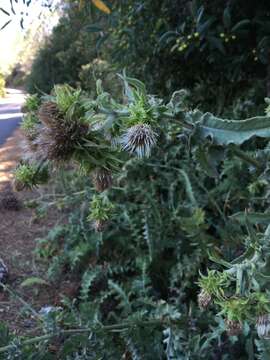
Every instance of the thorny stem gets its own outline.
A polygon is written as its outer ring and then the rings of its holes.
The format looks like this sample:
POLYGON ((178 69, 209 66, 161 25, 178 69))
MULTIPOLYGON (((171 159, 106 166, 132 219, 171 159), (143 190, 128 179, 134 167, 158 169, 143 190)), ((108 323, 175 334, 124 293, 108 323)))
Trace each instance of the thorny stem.
POLYGON ((13 290, 12 290, 7 286, 1 282, 0 283, 0 287, 1 287, 6 291, 12 296, 16 298, 36 317, 40 320, 41 320, 41 316, 34 310, 30 304, 29 304, 23 299, 13 290))
POLYGON ((250 164, 259 170, 262 168, 261 164, 255 159, 239 149, 239 148, 235 146, 231 146, 231 149, 234 155, 238 157, 244 161, 250 164))
MULTIPOLYGON (((24 341, 19 345, 22 346, 31 345, 39 342, 48 340, 56 336, 66 336, 74 334, 95 332, 110 331, 115 332, 119 331, 123 331, 129 328, 140 326, 140 327, 149 326, 167 325, 178 322, 176 321, 170 320, 162 318, 163 319, 154 319, 146 321, 140 320, 133 322, 125 322, 117 324, 109 325, 99 325, 88 328, 81 328, 73 329, 61 330, 56 333, 50 333, 45 335, 39 336, 24 341)), ((0 354, 10 350, 14 348, 15 344, 11 344, 0 348, 0 354)))

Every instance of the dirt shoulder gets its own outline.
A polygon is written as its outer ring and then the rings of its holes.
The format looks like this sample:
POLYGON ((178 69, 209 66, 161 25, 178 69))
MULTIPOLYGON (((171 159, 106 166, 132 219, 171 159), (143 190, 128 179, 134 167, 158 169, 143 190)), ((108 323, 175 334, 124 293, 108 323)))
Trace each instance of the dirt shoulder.
MULTIPOLYGON (((20 285, 25 279, 33 277, 44 278, 46 277, 44 265, 37 262, 33 253, 36 245, 36 238, 44 236, 50 228, 54 226, 56 217, 54 212, 45 217, 40 219, 35 216, 35 211, 23 206, 25 201, 40 196, 38 191, 34 192, 24 191, 23 192, 14 194, 22 205, 20 211, 1 209, 0 230, 0 257, 8 267, 9 273, 7 284, 9 288, 20 296, 38 311, 42 306, 53 305, 56 301, 58 290, 55 286, 49 285, 35 286, 31 288, 24 288, 20 285)), ((19 299, 1 290, 0 291, 0 321, 6 322, 12 331, 22 334, 34 331, 37 324, 27 310, 23 308, 22 303, 19 299)), ((13 134, 0 149, 0 195, 3 197, 6 191, 11 191, 12 173, 21 155, 24 151, 23 135, 20 130, 16 130, 13 134)))

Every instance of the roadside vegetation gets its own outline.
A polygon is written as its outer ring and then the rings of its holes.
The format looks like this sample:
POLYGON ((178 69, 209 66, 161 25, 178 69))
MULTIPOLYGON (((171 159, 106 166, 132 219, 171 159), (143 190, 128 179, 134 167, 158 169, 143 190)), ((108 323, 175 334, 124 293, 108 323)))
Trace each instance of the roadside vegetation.
MULTIPOLYGON (((265 0, 257 4, 241 1, 165 1, 161 3, 150 1, 64 1, 61 19, 36 56, 26 83, 30 94, 25 104, 22 128, 28 151, 15 169, 13 186, 16 191, 35 189, 49 184, 39 199, 29 203, 39 216, 46 217, 52 209, 57 213, 57 224, 37 240, 35 254, 37 261, 48 269, 41 279, 24 279, 32 289, 47 284, 54 286, 67 280, 73 285, 57 304, 51 303, 43 309, 26 308, 38 325, 34 334, 18 337, 3 324, 0 351, 4 358, 41 359, 154 359, 205 360, 266 359, 270 357, 269 236, 269 207, 270 67, 269 60, 270 32, 269 6, 265 0)), ((12 292, 8 282, 3 289, 12 292)))

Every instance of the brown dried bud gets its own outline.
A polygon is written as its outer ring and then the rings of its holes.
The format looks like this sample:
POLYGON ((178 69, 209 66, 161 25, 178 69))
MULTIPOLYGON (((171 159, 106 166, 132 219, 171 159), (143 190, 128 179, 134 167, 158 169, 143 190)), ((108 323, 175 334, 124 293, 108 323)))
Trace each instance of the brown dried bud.
POLYGON ((77 122, 67 122, 60 120, 56 123, 55 123, 53 127, 45 126, 41 129, 40 133, 34 143, 38 146, 38 152, 40 153, 40 157, 45 157, 50 160, 57 161, 65 161, 70 159, 74 151, 75 146, 88 131, 88 125, 77 122))
POLYGON ((228 336, 237 336, 241 334, 243 326, 241 322, 236 320, 232 320, 226 319, 225 321, 227 329, 227 332, 228 336))
POLYGON ((106 228, 108 224, 108 222, 103 220, 96 220, 94 223, 94 228, 96 232, 103 232, 106 228))
POLYGON ((96 189, 96 191, 101 192, 111 187, 112 185, 112 176, 111 172, 106 169, 102 168, 97 168, 93 173, 93 177, 92 175, 94 185, 96 189))
POLYGON ((212 299, 211 295, 206 291, 203 289, 202 289, 199 294, 198 297, 198 304, 201 310, 205 310, 209 305, 211 303, 212 299))

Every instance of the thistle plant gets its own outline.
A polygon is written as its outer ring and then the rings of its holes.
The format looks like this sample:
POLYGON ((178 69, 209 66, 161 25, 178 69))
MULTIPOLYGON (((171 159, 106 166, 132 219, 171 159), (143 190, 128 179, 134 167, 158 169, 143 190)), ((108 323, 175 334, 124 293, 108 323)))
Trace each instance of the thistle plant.
MULTIPOLYGON (((105 255, 109 259, 119 253, 128 228, 132 233, 132 239, 123 253, 128 253, 128 259, 112 271, 110 280, 102 286, 100 307, 97 318, 108 320, 107 314, 115 313, 122 319, 129 315, 134 320, 132 310, 141 306, 141 295, 150 307, 156 308, 156 298, 172 297, 175 303, 189 294, 187 282, 193 282, 198 273, 198 267, 207 264, 209 268, 198 280, 201 291, 198 297, 199 308, 205 310, 212 304, 211 311, 224 319, 228 335, 239 335, 247 323, 256 328, 259 336, 267 338, 269 334, 269 306, 267 288, 270 282, 268 278, 270 229, 263 230, 265 225, 269 223, 268 200, 268 190, 269 174, 267 166, 269 152, 267 148, 253 151, 258 138, 270 139, 270 120, 268 115, 241 120, 228 120, 188 107, 186 91, 176 91, 168 103, 146 92, 145 86, 138 80, 122 76, 124 87, 124 99, 115 99, 108 93, 103 91, 99 81, 97 85, 97 96, 93 98, 79 90, 66 86, 57 86, 50 96, 43 97, 41 108, 34 114, 39 116, 38 136, 35 141, 41 158, 50 164, 50 169, 59 162, 77 164, 86 176, 87 181, 91 179, 98 194, 93 193, 93 188, 82 189, 91 200, 87 219, 97 232, 104 231, 114 212, 113 201, 120 198, 124 208, 126 200, 129 204, 115 222, 116 226, 101 236, 114 237, 115 242, 105 255), (124 290, 117 282, 126 277, 126 271, 134 275, 134 281, 127 279, 124 290), (118 180, 119 187, 111 187, 113 174, 118 180), (237 243, 237 258, 231 249, 237 243), (156 270, 164 265, 164 274, 156 270), (152 154, 156 155, 149 162, 146 158, 152 154), (215 263, 212 269, 207 259, 215 263), (142 176, 144 180, 143 185, 138 184, 142 176), (173 279, 168 278, 167 273, 173 274, 173 279), (143 159, 138 162, 134 155, 143 159), (175 234, 180 234, 176 240, 175 234)), ((176 330, 173 323, 165 323, 171 328, 166 332, 169 356, 173 356, 187 329, 193 321, 192 315, 185 313, 186 307, 179 304, 182 312, 180 317, 186 326, 176 330)), ((95 240, 95 232, 88 232, 92 242, 85 241, 86 236, 81 236, 87 227, 82 226, 76 235, 76 239, 84 239, 82 244, 77 241, 69 258, 87 258, 95 240)), ((98 278, 99 267, 90 269, 84 279, 84 293, 87 297, 93 280, 98 278)), ((31 186, 38 184, 35 174, 28 169, 17 177, 31 186)), ((210 317, 208 311, 202 315, 197 307, 194 311, 194 319, 210 317)), ((91 294, 94 305, 98 302, 99 294, 91 294)), ((76 226, 83 221, 81 212, 76 218, 76 226)), ((174 312, 169 303, 164 300, 170 311, 174 312)), ((179 350, 178 357, 185 351, 179 350)))

